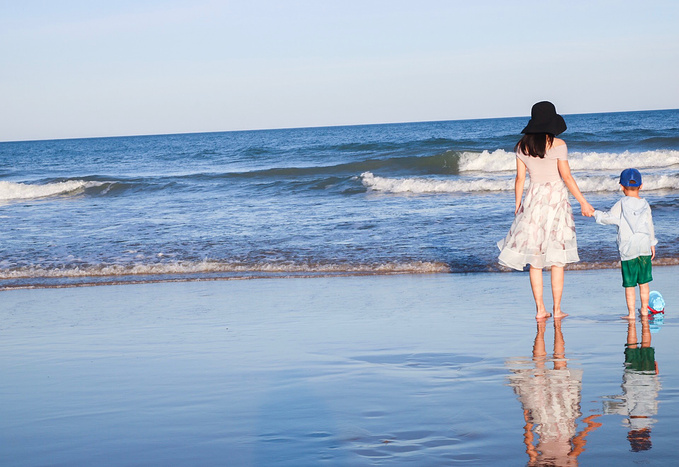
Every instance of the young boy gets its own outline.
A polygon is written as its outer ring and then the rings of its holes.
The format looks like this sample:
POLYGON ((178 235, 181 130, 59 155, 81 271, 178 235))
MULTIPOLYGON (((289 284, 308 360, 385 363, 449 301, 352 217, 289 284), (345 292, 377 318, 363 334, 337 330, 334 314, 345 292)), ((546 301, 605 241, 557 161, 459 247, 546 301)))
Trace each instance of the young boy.
POLYGON ((651 260, 655 257, 655 246, 657 242, 655 237, 650 206, 646 200, 640 198, 639 192, 642 187, 642 180, 640 172, 633 168, 628 168, 621 173, 619 182, 625 196, 620 200, 607 212, 595 210, 594 216, 598 224, 612 224, 617 226, 618 232, 617 242, 621 258, 623 285, 629 314, 622 319, 635 320, 635 286, 639 285, 641 304, 641 316, 647 316, 649 299, 649 284, 652 280, 651 260))

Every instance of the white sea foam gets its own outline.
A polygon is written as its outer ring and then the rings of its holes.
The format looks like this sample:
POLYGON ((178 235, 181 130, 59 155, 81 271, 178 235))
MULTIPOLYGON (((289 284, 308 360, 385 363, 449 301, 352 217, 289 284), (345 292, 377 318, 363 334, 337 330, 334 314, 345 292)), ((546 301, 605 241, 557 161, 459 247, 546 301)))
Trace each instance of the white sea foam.
MULTIPOLYGON (((642 152, 603 153, 591 152, 570 152, 568 157, 571 169, 579 171, 617 170, 632 167, 642 170, 646 168, 662 168, 679 166, 679 150, 655 150, 642 152)), ((513 171, 516 166, 514 153, 499 149, 493 152, 485 151, 478 153, 465 152, 460 155, 459 166, 460 172, 498 172, 513 171)))
POLYGON ((40 185, 28 184, 4 181, 0 181, 0 200, 11 200, 32 199, 69 194, 78 194, 90 187, 101 186, 102 182, 75 180, 40 185))
MULTIPOLYGON (((582 192, 595 192, 618 191, 620 190, 619 180, 618 177, 604 176, 591 176, 587 177, 577 177, 577 183, 582 192)), ((655 190, 679 190, 679 176, 663 175, 658 176, 654 175, 644 175, 643 180, 643 192, 655 190)))
MULTIPOLYGON (((359 176, 364 186, 370 190, 388 193, 449 193, 495 191, 508 191, 514 189, 514 179, 471 179, 459 178, 447 180, 420 178, 392 178, 378 177, 368 171, 359 176)), ((614 192, 620 189, 617 177, 605 175, 581 176, 577 178, 578 187, 584 192, 614 192)), ((679 177, 668 175, 646 175, 643 182, 645 191, 656 190, 679 190, 679 177)))
POLYGON ((504 191, 513 188, 513 180, 483 179, 474 179, 470 180, 460 179, 452 179, 448 180, 420 178, 405 178, 401 179, 393 178, 388 178, 376 176, 370 172, 364 172, 360 177, 364 186, 370 190, 392 193, 445 193, 468 192, 497 191, 504 191))
POLYGON ((571 168, 575 170, 587 171, 606 170, 622 170, 629 167, 634 167, 641 170, 648 169, 674 167, 679 166, 679 151, 673 150, 658 150, 637 153, 626 151, 622 153, 602 153, 590 152, 586 153, 576 152, 569 154, 569 160, 571 168))
POLYGON ((499 149, 493 152, 485 151, 481 153, 464 152, 460 155, 459 164, 459 172, 496 172, 511 171, 515 169, 516 165, 515 158, 515 154, 499 149))
POLYGON ((449 266, 444 263, 420 261, 402 262, 388 262, 376 264, 308 264, 256 263, 246 264, 206 260, 198 262, 181 262, 150 264, 112 265, 98 265, 86 267, 53 268, 35 267, 24 267, 11 270, 0 270, 0 280, 22 279, 29 278, 69 278, 108 277, 138 275, 172 275, 226 273, 245 274, 264 273, 277 274, 373 274, 432 273, 449 272, 449 266))

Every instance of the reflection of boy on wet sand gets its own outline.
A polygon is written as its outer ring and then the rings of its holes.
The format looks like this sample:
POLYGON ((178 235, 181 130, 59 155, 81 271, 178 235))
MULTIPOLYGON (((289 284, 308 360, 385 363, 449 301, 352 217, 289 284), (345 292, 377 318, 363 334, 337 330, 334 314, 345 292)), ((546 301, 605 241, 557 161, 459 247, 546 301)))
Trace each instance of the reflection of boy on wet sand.
POLYGON ((638 344, 635 321, 630 321, 628 325, 627 343, 625 350, 625 369, 622 386, 623 394, 618 396, 610 396, 609 400, 604 400, 604 414, 618 414, 626 416, 625 424, 629 426, 628 438, 632 451, 637 452, 651 449, 651 428, 655 420, 651 417, 657 414, 657 397, 660 386, 658 378, 658 367, 655 360, 654 349, 651 345, 651 335, 648 317, 642 317, 642 340, 640 345, 638 344))
POLYGON ((561 331, 561 320, 554 320, 554 350, 553 369, 545 368, 546 356, 544 337, 546 322, 542 320, 537 323, 537 332, 533 349, 533 358, 534 368, 512 369, 509 380, 522 405, 526 422, 524 436, 526 451, 530 459, 529 465, 542 465, 546 463, 558 465, 577 465, 577 455, 584 451, 587 434, 602 425, 593 421, 598 415, 592 415, 582 420, 587 424, 585 429, 577 434, 577 418, 581 416, 580 406, 582 370, 571 369, 567 367, 563 335, 561 331), (540 438, 535 446, 535 434, 540 438))

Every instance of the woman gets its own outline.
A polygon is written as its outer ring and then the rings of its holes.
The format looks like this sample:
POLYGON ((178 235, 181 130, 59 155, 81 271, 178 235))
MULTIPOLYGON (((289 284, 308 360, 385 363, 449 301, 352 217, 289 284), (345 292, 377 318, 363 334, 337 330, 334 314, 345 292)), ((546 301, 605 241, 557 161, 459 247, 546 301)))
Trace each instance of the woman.
POLYGON ((567 316, 561 309, 565 264, 579 261, 572 209, 568 197, 568 190, 580 204, 582 214, 591 217, 594 211, 579 189, 571 173, 567 157, 567 148, 564 141, 555 137, 567 129, 563 116, 558 115, 552 103, 544 101, 535 104, 532 108, 530 121, 522 131, 524 135, 515 147, 517 170, 515 182, 515 198, 516 202, 515 217, 506 238, 498 243, 500 250, 499 261, 501 265, 520 270, 530 264, 530 280, 537 311, 535 319, 543 319, 552 316, 546 311, 543 299, 542 269, 550 266, 554 319, 567 316), (522 203, 526 172, 530 175, 530 182, 525 198, 522 203))

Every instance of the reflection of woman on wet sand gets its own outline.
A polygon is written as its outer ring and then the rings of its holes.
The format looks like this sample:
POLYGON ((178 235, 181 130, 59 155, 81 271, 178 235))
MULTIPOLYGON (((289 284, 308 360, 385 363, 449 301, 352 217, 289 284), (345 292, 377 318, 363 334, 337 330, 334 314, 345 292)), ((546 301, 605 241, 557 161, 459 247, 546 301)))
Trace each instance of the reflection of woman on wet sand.
POLYGON ((628 323, 627 343, 625 347, 625 369, 622 386, 623 394, 618 396, 609 396, 609 400, 604 400, 604 414, 619 414, 626 417, 625 424, 629 426, 628 439, 632 451, 637 452, 651 449, 651 428, 655 420, 651 418, 657 413, 657 397, 660 386, 658 378, 658 368, 655 358, 654 349, 651 345, 651 336, 649 318, 642 315, 642 339, 640 344, 638 343, 635 320, 628 323))
MULTIPOLYGON (((529 458, 529 465, 577 465, 577 456, 584 451, 587 433, 602 425, 593 421, 598 415, 592 415, 582 420, 587 424, 585 429, 576 434, 577 420, 581 415, 580 406, 582 370, 569 369, 565 358, 564 341, 561 329, 561 320, 554 320, 554 344, 553 369, 546 368, 546 356, 544 336, 546 324, 544 320, 539 320, 537 324, 537 332, 533 349, 533 360, 530 368, 512 369, 512 373, 508 378, 522 405, 526 422, 524 440, 529 458), (537 434, 537 446, 534 439, 537 434)), ((520 362, 509 362, 514 365, 520 362)))

